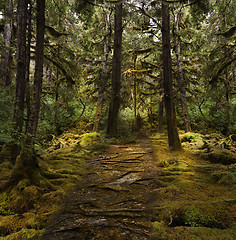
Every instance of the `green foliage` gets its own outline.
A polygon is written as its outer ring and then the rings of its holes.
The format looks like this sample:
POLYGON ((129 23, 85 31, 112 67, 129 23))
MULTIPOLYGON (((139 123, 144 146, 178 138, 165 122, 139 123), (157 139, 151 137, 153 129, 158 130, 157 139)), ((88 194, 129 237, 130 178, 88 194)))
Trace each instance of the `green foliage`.
POLYGON ((185 213, 185 223, 187 226, 196 227, 209 227, 213 228, 217 226, 218 224, 217 220, 213 217, 215 216, 207 215, 206 215, 200 212, 200 210, 196 208, 189 208, 185 213))

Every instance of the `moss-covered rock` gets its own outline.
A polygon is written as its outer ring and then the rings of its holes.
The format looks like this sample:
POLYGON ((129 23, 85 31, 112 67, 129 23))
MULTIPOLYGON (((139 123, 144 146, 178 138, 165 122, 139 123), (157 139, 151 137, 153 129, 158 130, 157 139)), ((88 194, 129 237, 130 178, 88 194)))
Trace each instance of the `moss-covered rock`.
POLYGON ((187 132, 188 133, 181 134, 180 137, 181 142, 183 147, 186 148, 200 149, 204 146, 205 142, 205 141, 201 135, 197 133, 187 132))
POLYGON ((199 153, 200 157, 204 158, 212 163, 220 163, 226 165, 235 164, 236 162, 236 154, 226 149, 220 149, 214 148, 216 149, 212 149, 210 152, 204 153, 205 152, 199 153))
POLYGON ((90 150, 101 150, 106 148, 107 146, 104 141, 102 137, 99 133, 95 132, 91 132, 93 133, 87 133, 82 135, 82 137, 79 142, 79 146, 85 149, 90 150))

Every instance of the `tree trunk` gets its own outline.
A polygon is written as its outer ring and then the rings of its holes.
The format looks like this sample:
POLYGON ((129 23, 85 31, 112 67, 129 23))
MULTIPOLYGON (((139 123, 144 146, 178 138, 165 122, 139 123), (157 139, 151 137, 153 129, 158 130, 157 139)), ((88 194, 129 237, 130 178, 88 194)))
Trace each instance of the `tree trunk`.
POLYGON ((13 0, 7 0, 6 3, 5 18, 4 31, 3 35, 5 43, 4 44, 4 48, 1 55, 0 75, 0 78, 1 76, 3 86, 10 86, 11 84, 11 72, 10 68, 11 58, 11 52, 10 48, 12 39, 12 31, 13 23, 12 25, 13 7, 13 0))
POLYGON ((28 30, 27 35, 27 39, 26 58, 26 88, 25 99, 27 114, 25 126, 25 134, 27 134, 29 129, 29 125, 31 113, 31 99, 30 80, 30 52, 32 36, 32 5, 30 1, 29 5, 28 14, 28 26, 27 30, 28 30))
MULTIPOLYGON (((108 55, 110 50, 109 49, 110 36, 108 34, 105 38, 104 43, 104 59, 102 65, 102 72, 100 76, 100 85, 98 95, 98 100, 97 105, 95 118, 94 123, 93 131, 98 132, 100 125, 102 113, 103 104, 105 87, 108 79, 108 74, 107 70, 108 64, 108 55)), ((107 33, 108 31, 110 18, 108 13, 103 13, 105 14, 104 18, 105 29, 107 33)))
POLYGON ((121 74, 121 66, 122 44, 122 3, 121 3, 116 6, 115 19, 115 23, 114 44, 114 50, 112 68, 112 93, 111 100, 109 108, 108 124, 107 129, 107 134, 110 135, 117 135, 118 127, 118 115, 120 103, 120 96, 121 74))
POLYGON ((224 85, 225 83, 225 91, 226 107, 226 117, 227 121, 225 130, 225 134, 228 134, 229 132, 230 127, 231 125, 231 121, 230 110, 231 110, 229 98, 230 91, 229 89, 230 87, 227 70, 226 68, 225 80, 224 85))
POLYGON ((161 80, 160 98, 159 105, 158 121, 158 132, 161 133, 163 132, 163 128, 164 116, 164 93, 163 84, 163 80, 161 80))
POLYGON ((32 113, 31 122, 30 126, 31 134, 35 136, 36 135, 39 117, 40 106, 41 98, 42 84, 43 70, 44 48, 44 42, 45 20, 45 0, 38 0, 36 1, 37 5, 36 26, 36 41, 35 62, 35 68, 34 81, 33 100, 32 113))
MULTIPOLYGON (((137 110, 137 79, 135 74, 134 77, 134 86, 133 90, 134 94, 133 93, 134 97, 134 100, 133 98, 134 104, 134 130, 141 130, 139 129, 138 128, 137 110)), ((134 58, 134 63, 133 67, 134 71, 136 69, 136 65, 137 55, 135 55, 134 58)))
MULTIPOLYGON (((40 99, 42 82, 43 68, 43 57, 44 35, 44 31, 45 19, 44 15, 45 5, 45 0, 37 0, 37 19, 36 41, 35 64, 35 75, 33 103, 32 112, 30 119, 29 130, 29 135, 27 135, 25 139, 24 146, 21 150, 20 154, 17 158, 16 163, 13 170, 12 175, 10 182, 16 183, 22 179, 27 179, 34 184, 38 184, 41 178, 40 168, 38 164, 37 158, 34 152, 34 148, 32 144, 32 135, 35 135, 36 133, 38 121, 38 116, 40 104, 40 99)), ((27 3, 26 5, 25 13, 27 11, 27 3)), ((19 0, 20 3, 23 0, 19 0)), ((29 2, 26 0, 25 3, 29 2)), ((23 68, 26 70, 26 67, 23 68)), ((26 14, 25 17, 26 20, 26 14)))
POLYGON ((59 78, 59 69, 57 69, 56 77, 55 88, 55 98, 54 113, 54 133, 57 135, 59 132, 57 121, 58 117, 58 107, 59 103, 58 105, 59 93, 59 85, 60 87, 59 78))
POLYGON ((186 90, 184 84, 184 79, 182 63, 181 58, 180 43, 178 38, 177 36, 176 43, 176 56, 177 60, 178 76, 179 87, 181 96, 181 103, 183 114, 184 123, 185 127, 185 132, 191 132, 191 130, 189 116, 187 101, 186 94, 186 90))
POLYGON ((172 65, 171 56, 170 33, 170 19, 168 6, 167 4, 163 2, 162 5, 162 47, 163 69, 164 91, 164 98, 165 106, 167 121, 168 141, 170 150, 177 150, 181 149, 181 146, 178 134, 176 120, 176 116, 173 97, 172 82, 172 65))
POLYGON ((15 108, 14 112, 15 128, 18 139, 22 132, 23 124, 24 106, 25 88, 26 82, 25 84, 26 68, 26 38, 27 16, 27 0, 18 0, 17 11, 17 56, 16 77, 16 91, 15 108))

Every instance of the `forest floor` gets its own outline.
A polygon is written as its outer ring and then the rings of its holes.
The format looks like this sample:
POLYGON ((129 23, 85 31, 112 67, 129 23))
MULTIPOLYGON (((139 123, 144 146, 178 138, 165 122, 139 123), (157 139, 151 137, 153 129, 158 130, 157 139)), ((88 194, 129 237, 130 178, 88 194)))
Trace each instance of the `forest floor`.
MULTIPOLYGON (((230 155, 231 164, 223 165, 220 161, 224 162, 230 152, 223 149, 217 149, 217 153, 213 154, 216 149, 210 150, 211 154, 210 156, 207 150, 198 147, 198 140, 192 144, 192 149, 189 143, 181 143, 184 147, 184 151, 176 152, 170 152, 167 148, 167 140, 166 135, 158 134, 151 138, 157 163, 161 170, 158 180, 161 186, 156 189, 156 193, 157 199, 155 207, 155 213, 156 219, 153 219, 153 225, 156 231, 155 239, 172 240, 231 240, 236 239, 236 175, 235 154, 230 155), (203 158, 204 155, 210 158, 203 158)), ((217 145, 220 141, 217 138, 217 145)))
MULTIPOLYGON (((216 155, 213 150, 209 150, 209 144, 199 139, 193 143, 183 141, 184 150, 179 152, 172 152, 168 151, 166 134, 155 134, 149 138, 141 136, 131 143, 125 143, 109 144, 107 151, 102 151, 101 139, 93 134, 88 134, 78 142, 79 137, 69 133, 53 144, 53 148, 44 154, 39 162, 41 167, 51 172, 51 178, 42 180, 39 186, 31 186, 22 181, 10 192, 0 194, 1 201, 0 208, 0 239, 8 240, 23 239, 38 239, 40 234, 40 240, 81 239, 89 240, 93 239, 136 240, 134 239, 167 240, 231 240, 236 239, 236 175, 235 152, 230 155, 216 155), (218 163, 213 163, 204 158, 204 153, 208 158, 217 159, 218 163), (91 136, 97 145, 90 148, 91 136), (69 139, 73 139, 72 145, 68 144, 69 139), (198 146, 199 142, 204 143, 204 147, 198 146), (231 159, 233 163, 229 163, 226 159, 231 159)), ((3 177, 10 174, 11 168, 8 163, 2 162, 0 170, 3 177)))
POLYGON ((158 174, 149 139, 145 137, 132 144, 120 145, 110 145, 108 152, 93 159, 87 161, 85 173, 77 187, 73 189, 63 201, 61 208, 58 212, 52 219, 49 225, 41 238, 42 240, 53 239, 57 240, 72 239, 97 239, 136 240, 153 239, 151 221, 154 212, 155 194, 152 190, 156 188, 156 178, 158 174))

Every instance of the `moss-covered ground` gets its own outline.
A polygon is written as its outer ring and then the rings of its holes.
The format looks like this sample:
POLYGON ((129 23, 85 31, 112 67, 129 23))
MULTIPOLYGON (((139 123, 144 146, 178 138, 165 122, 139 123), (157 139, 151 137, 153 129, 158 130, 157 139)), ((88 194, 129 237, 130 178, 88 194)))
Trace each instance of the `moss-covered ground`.
MULTIPOLYGON (((149 230, 149 223, 152 219, 155 240, 230 240, 236 239, 236 178, 235 151, 228 142, 220 140, 216 135, 213 140, 209 137, 190 133, 181 135, 181 139, 184 150, 179 152, 169 152, 167 145, 167 138, 165 134, 156 134, 150 137, 153 148, 152 152, 147 139, 143 139, 139 144, 134 140, 122 144, 111 145, 108 153, 97 156, 107 147, 100 135, 93 133, 87 133, 81 136, 71 132, 53 140, 51 146, 38 154, 38 160, 42 175, 42 179, 37 185, 33 185, 26 179, 22 179, 14 186, 0 193, 0 240, 35 239, 43 232, 50 218, 59 208, 58 204, 68 193, 70 189, 81 189, 75 195, 79 213, 77 207, 75 213, 78 221, 77 227, 84 230, 84 234, 95 234, 90 227, 97 227, 99 235, 110 234, 118 239, 153 239, 149 230), (146 208, 151 210, 151 220, 147 217, 146 208), (83 191, 78 183, 84 184, 88 188, 83 191), (105 225, 107 232, 102 231, 105 225), (121 230, 125 235, 121 236, 121 230), (145 208, 139 209, 140 205, 145 208), (151 159, 153 153, 155 158, 151 159), (94 200, 97 195, 98 199, 94 200)), ((5 148, 0 160, 0 184, 9 181, 13 167, 5 148)), ((110 141, 114 144, 114 140, 110 141)))
POLYGON ((207 143, 199 135, 189 134, 181 136, 183 142, 193 143, 191 147, 189 144, 183 144, 185 150, 178 152, 170 152, 167 147, 167 142, 166 135, 158 134, 151 137, 155 155, 162 172, 158 178, 162 187, 156 188, 157 200, 155 210, 155 216, 153 220, 153 225, 156 233, 155 239, 168 240, 226 240, 236 239, 236 166, 233 157, 231 164, 226 165, 221 163, 213 164, 210 159, 199 157, 205 152, 209 151, 202 146, 207 143), (196 154, 196 150, 202 153, 196 154))
MULTIPOLYGON (((22 179, 15 185, 9 187, 0 193, 0 240, 12 240, 19 239, 24 240, 37 237, 45 226, 48 219, 56 210, 58 206, 58 202, 66 195, 69 189, 73 188, 84 173, 84 164, 86 160, 93 157, 106 148, 106 144, 102 140, 101 136, 96 133, 89 133, 79 136, 75 134, 69 133, 54 141, 48 149, 40 152, 40 156, 38 160, 42 176, 39 184, 33 185, 26 179, 22 179), (57 147, 59 142, 62 147, 57 147)), ((0 182, 2 185, 9 180, 13 169, 13 165, 8 158, 2 157, 0 163, 0 182)), ((3 154, 7 156, 6 150, 3 154)))

